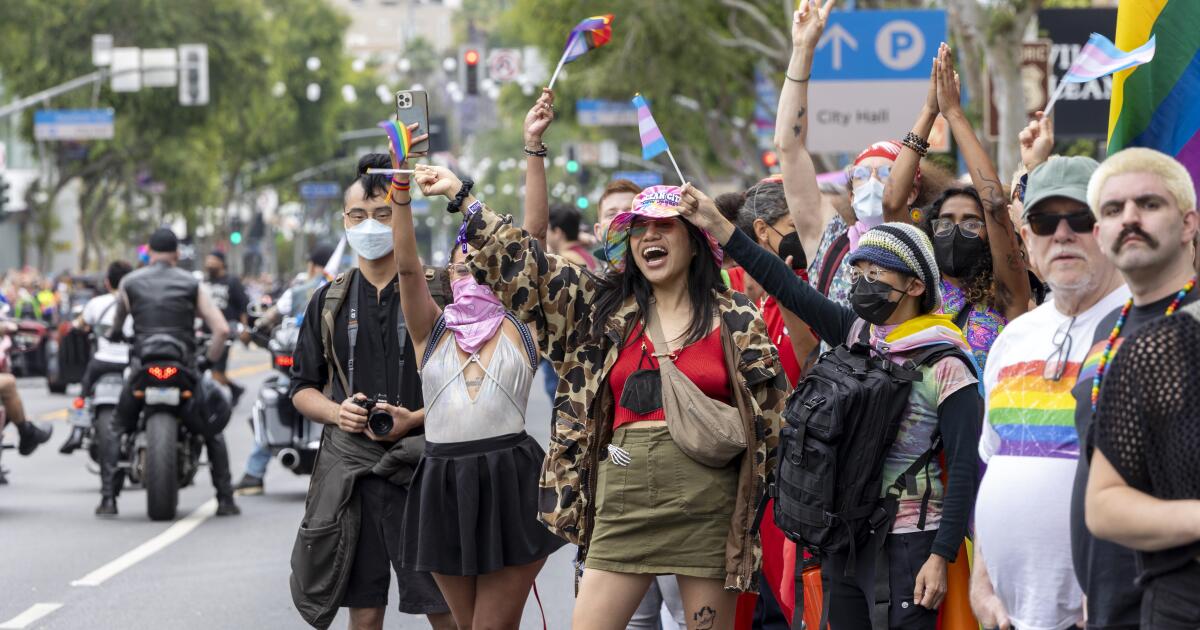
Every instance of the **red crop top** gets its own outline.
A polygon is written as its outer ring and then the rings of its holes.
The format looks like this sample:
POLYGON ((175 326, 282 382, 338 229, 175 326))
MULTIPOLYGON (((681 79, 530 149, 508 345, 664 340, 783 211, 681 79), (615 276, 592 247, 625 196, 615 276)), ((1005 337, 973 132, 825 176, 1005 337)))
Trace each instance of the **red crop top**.
MULTIPOLYGON (((674 363, 701 391, 711 398, 730 404, 731 392, 722 346, 720 327, 717 327, 705 338, 678 351, 674 363)), ((620 405, 621 396, 627 379, 639 369, 658 369, 658 360, 653 356, 654 347, 648 336, 644 335, 640 324, 633 331, 627 343, 622 349, 610 373, 609 384, 616 401, 613 430, 627 423, 648 420, 664 420, 665 416, 661 408, 646 414, 638 414, 620 405), (646 350, 643 358, 642 346, 644 341, 646 350)))

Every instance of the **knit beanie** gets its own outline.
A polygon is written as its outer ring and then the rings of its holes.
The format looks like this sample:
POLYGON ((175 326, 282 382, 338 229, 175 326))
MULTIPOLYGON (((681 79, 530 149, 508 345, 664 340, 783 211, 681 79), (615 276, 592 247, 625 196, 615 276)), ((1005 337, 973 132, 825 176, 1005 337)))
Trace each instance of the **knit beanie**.
POLYGON ((922 298, 922 313, 932 313, 940 310, 942 303, 940 284, 940 275, 931 241, 922 229, 907 223, 892 222, 880 225, 866 232, 861 238, 857 249, 847 257, 847 263, 852 265, 860 261, 870 262, 883 268, 916 277, 925 284, 925 292, 922 298))

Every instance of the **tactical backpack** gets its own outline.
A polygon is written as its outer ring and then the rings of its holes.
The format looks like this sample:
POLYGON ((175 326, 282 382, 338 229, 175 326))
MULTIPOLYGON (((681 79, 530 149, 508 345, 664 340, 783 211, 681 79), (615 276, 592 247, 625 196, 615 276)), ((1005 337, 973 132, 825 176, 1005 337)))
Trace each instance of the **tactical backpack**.
MULTIPOLYGON (((947 356, 960 356, 969 367, 974 365, 960 349, 950 343, 931 345, 911 354, 903 364, 897 364, 869 345, 870 326, 863 324, 858 340, 826 352, 793 392, 785 407, 775 482, 772 486, 775 522, 787 537, 816 555, 848 552, 847 575, 853 575, 855 552, 877 534, 887 534, 906 488, 916 485, 916 475, 941 449, 940 434, 936 434, 929 449, 887 489, 886 497, 881 498, 883 464, 902 424, 912 384, 923 379, 919 367, 933 364, 947 356)), ((923 529, 931 488, 927 485, 918 526, 923 529)))

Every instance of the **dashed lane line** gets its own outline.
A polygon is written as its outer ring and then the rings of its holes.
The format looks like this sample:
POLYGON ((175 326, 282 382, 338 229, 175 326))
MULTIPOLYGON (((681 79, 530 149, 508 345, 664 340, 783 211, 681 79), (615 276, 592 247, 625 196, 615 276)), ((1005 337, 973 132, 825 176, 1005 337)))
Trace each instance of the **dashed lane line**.
POLYGON ((27 627, 49 614, 62 607, 63 603, 36 603, 26 610, 11 619, 0 624, 0 629, 8 630, 13 629, 22 629, 27 627))

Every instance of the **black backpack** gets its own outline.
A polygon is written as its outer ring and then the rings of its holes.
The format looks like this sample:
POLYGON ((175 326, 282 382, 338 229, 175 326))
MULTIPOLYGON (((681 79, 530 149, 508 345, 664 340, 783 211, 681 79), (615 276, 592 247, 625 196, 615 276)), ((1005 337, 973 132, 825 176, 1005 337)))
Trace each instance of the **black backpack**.
MULTIPOLYGON (((848 552, 852 561, 847 564, 847 575, 853 574, 855 552, 879 532, 889 531, 900 499, 908 485, 915 485, 915 476, 941 449, 940 435, 936 435, 929 449, 889 487, 886 499, 880 497, 883 462, 897 436, 913 383, 922 379, 919 366, 932 364, 947 356, 960 356, 969 367, 972 363, 953 343, 935 344, 912 354, 901 366, 869 346, 870 325, 864 324, 857 342, 839 346, 825 353, 794 391, 786 404, 775 481, 772 487, 775 523, 787 537, 816 555, 848 552)), ((924 504, 918 527, 924 528, 924 504)), ((929 486, 923 501, 929 501, 929 486)))

